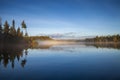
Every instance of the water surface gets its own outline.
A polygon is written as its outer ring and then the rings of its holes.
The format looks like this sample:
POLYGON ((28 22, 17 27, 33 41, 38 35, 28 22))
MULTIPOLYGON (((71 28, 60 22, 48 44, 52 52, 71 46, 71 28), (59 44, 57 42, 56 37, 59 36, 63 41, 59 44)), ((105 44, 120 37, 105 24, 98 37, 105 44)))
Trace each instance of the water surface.
POLYGON ((45 45, 35 47, 33 48, 23 49, 17 48, 19 49, 13 48, 15 49, 9 49, 7 50, 1 49, 0 58, 0 80, 120 80, 120 50, 117 46, 116 48, 112 45, 113 46, 109 45, 109 47, 104 45, 102 46, 88 45, 76 43, 77 44, 67 44, 51 45, 43 46, 45 45))

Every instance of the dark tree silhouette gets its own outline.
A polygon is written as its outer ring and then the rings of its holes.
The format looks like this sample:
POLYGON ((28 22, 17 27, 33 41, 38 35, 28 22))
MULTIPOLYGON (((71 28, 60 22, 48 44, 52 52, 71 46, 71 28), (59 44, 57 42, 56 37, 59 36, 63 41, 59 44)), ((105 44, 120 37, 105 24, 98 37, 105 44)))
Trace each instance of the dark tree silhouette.
POLYGON ((9 32, 12 36, 16 36, 16 31, 14 27, 10 27, 10 31, 9 32))
POLYGON ((0 34, 2 34, 2 27, 0 25, 0 34))
POLYGON ((12 27, 15 27, 15 21, 13 19, 12 23, 12 27))
POLYGON ((12 36, 16 36, 17 32, 16 34, 15 23, 15 21, 13 19, 12 24, 12 25, 10 29, 10 33, 12 36))
POLYGON ((2 32, 2 26, 1 17, 0 20, 0 35, 2 32))
POLYGON ((9 25, 7 21, 5 21, 4 28, 4 33, 7 34, 9 33, 9 25))
POLYGON ((18 26, 17 32, 17 36, 20 37, 21 35, 20 28, 18 26))
POLYGON ((25 30, 25 36, 28 36, 26 23, 25 24, 24 19, 21 24, 22 28, 26 29, 25 30))

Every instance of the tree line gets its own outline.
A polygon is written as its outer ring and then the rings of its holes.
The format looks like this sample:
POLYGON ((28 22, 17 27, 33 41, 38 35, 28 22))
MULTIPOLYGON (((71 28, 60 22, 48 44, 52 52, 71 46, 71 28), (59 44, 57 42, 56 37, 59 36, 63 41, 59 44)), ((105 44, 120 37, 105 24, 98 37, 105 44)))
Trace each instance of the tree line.
POLYGON ((85 39, 85 41, 90 42, 116 42, 114 43, 120 42, 120 35, 118 34, 114 35, 110 35, 106 36, 97 36, 94 38, 89 38, 85 39))
POLYGON ((8 22, 9 21, 4 21, 6 22, 2 25, 1 19, 0 22, 0 43, 6 43, 17 42, 24 39, 24 36, 27 36, 28 36, 26 28, 27 28, 26 26, 26 22, 25 24, 24 19, 21 24, 22 28, 24 28, 26 32, 25 31, 25 35, 23 33, 23 32, 20 27, 16 28, 15 25, 15 20, 12 20, 12 25, 10 26, 8 22))
POLYGON ((31 36, 28 38, 31 38, 33 40, 54 40, 48 36, 31 36))

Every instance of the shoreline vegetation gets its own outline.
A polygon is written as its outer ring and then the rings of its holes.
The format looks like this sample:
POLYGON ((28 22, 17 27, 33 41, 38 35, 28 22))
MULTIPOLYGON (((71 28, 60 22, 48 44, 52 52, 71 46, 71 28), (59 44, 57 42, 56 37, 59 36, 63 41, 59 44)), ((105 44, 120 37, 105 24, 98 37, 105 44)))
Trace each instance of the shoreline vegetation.
POLYGON ((6 20, 4 24, 3 25, 3 27, 1 21, 0 22, 0 47, 4 47, 10 45, 16 45, 20 46, 33 47, 37 46, 39 44, 38 41, 38 40, 42 42, 47 42, 47 44, 51 43, 51 45, 54 44, 69 43, 80 42, 88 45, 93 44, 99 45, 104 44, 119 44, 120 46, 120 35, 118 34, 114 35, 102 36, 97 36, 93 38, 87 38, 83 40, 60 40, 52 39, 51 37, 47 36, 28 36, 26 22, 25 24, 24 19, 21 23, 21 27, 20 29, 20 27, 17 27, 17 30, 15 26, 15 22, 16 21, 12 20, 12 25, 10 26, 6 20), (22 30, 21 32, 21 29, 22 27, 25 31, 25 32, 24 34, 22 30))
POLYGON ((97 36, 94 38, 89 38, 85 39, 86 42, 90 42, 101 43, 120 43, 120 35, 118 34, 114 35, 110 35, 106 36, 97 36))
MULTIPOLYGON (((26 45, 30 42, 28 41, 27 40, 27 34, 26 32, 24 37, 23 30, 22 32, 20 27, 19 26, 16 30, 15 23, 15 22, 13 19, 11 27, 6 20, 4 24, 3 27, 1 22, 0 25, 0 44, 2 45, 3 43, 4 47, 6 45, 10 45, 10 44, 14 45, 21 44, 21 43, 25 45, 26 45)), ((24 25, 26 25, 24 21, 23 21, 21 25, 22 25, 22 29, 23 28, 27 27, 24 25)))

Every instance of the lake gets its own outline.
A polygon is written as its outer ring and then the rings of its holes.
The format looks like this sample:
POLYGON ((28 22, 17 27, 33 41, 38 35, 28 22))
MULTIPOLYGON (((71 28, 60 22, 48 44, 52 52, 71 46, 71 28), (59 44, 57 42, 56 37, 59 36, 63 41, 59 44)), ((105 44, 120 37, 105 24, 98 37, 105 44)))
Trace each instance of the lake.
POLYGON ((120 45, 116 46, 117 45, 95 45, 87 44, 73 43, 71 44, 61 44, 55 45, 57 44, 51 45, 45 45, 29 48, 24 49, 16 48, 16 47, 8 49, 9 48, 1 49, 0 52, 0 80, 120 80, 120 49, 119 47, 120 45))

